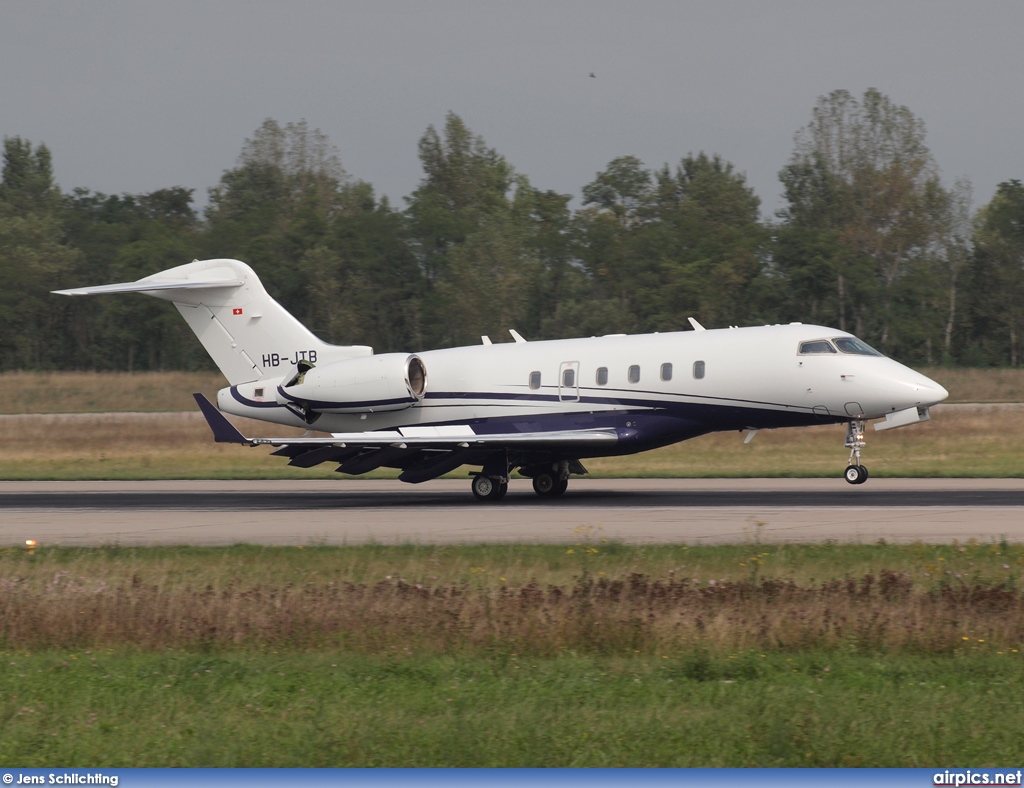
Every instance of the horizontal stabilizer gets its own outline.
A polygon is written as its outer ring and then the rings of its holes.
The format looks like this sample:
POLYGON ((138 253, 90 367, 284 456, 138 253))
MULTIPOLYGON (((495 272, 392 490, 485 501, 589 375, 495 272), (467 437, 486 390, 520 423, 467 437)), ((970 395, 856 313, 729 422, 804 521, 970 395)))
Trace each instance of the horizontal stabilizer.
POLYGON ((243 284, 242 280, 236 278, 226 279, 202 280, 191 279, 183 280, 154 279, 140 280, 133 282, 51 291, 55 294, 75 296, 139 292, 151 292, 165 290, 202 289, 208 289, 239 286, 243 284))

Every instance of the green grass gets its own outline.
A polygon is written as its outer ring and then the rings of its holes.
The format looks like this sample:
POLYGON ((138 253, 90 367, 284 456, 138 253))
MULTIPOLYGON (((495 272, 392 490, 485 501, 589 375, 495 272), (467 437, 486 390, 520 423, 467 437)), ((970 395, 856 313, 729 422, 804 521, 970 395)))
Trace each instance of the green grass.
POLYGON ((1017 653, 942 657, 909 654, 887 659, 837 652, 707 654, 699 651, 629 658, 566 654, 545 660, 506 654, 477 658, 429 655, 375 657, 330 653, 58 652, 0 654, 0 761, 27 767, 62 763, 94 766, 412 767, 441 766, 885 766, 889 767, 998 766, 1019 761, 1024 720, 1021 660, 1017 653))

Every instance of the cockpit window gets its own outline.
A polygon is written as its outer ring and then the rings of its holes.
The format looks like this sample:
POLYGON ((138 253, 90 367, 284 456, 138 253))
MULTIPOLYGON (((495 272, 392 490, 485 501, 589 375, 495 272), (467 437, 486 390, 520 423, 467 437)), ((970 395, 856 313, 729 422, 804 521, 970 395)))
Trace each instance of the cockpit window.
POLYGON ((882 354, 861 340, 855 337, 840 337, 833 340, 841 352, 849 354, 871 356, 882 356, 882 354))
POLYGON ((836 350, 828 340, 815 340, 800 343, 799 352, 801 355, 810 354, 836 354, 836 350))

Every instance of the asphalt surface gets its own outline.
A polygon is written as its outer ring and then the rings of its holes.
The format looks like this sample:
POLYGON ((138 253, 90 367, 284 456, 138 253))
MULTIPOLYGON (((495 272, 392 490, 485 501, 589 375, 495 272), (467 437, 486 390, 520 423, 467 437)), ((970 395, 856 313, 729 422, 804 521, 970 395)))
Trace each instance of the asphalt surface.
POLYGON ((1024 507, 1024 489, 886 489, 832 485, 838 489, 747 490, 742 488, 717 490, 671 489, 671 482, 662 483, 665 489, 615 489, 624 483, 609 482, 607 487, 591 485, 573 490, 557 501, 545 500, 531 493, 527 481, 500 504, 479 503, 466 489, 431 492, 424 490, 288 490, 266 489, 273 482, 258 482, 255 489, 212 491, 185 489, 177 491, 133 490, 105 491, 101 489, 85 491, 7 492, 0 494, 0 512, 11 509, 89 510, 112 511, 257 511, 273 510, 299 512, 314 510, 386 509, 397 510, 444 507, 492 512, 497 507, 529 508, 559 506, 568 512, 580 507, 677 508, 684 510, 699 507, 761 508, 766 507, 827 508, 834 507, 1024 507))
POLYGON ((838 541, 950 542, 967 540, 1024 542, 1024 480, 953 479, 917 480, 874 479, 854 488, 840 479, 573 480, 565 497, 553 500, 535 497, 527 480, 513 481, 508 496, 498 504, 477 502, 471 495, 468 481, 441 480, 417 486, 385 481, 121 482, 0 482, 0 544, 10 546, 34 539, 40 544, 90 545, 213 544, 239 543, 290 544, 549 542, 571 543, 590 538, 607 538, 633 543, 718 543, 760 540, 777 542, 838 541))

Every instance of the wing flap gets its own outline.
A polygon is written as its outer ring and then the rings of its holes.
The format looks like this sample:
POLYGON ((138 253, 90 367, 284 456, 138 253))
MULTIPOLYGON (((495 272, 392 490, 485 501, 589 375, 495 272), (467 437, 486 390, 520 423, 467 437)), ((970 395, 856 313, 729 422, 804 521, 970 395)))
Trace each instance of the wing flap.
POLYGON ((470 452, 463 450, 440 452, 435 456, 422 460, 405 469, 399 476, 399 480, 408 483, 419 483, 430 480, 454 470, 464 464, 470 464, 471 459, 470 452))

